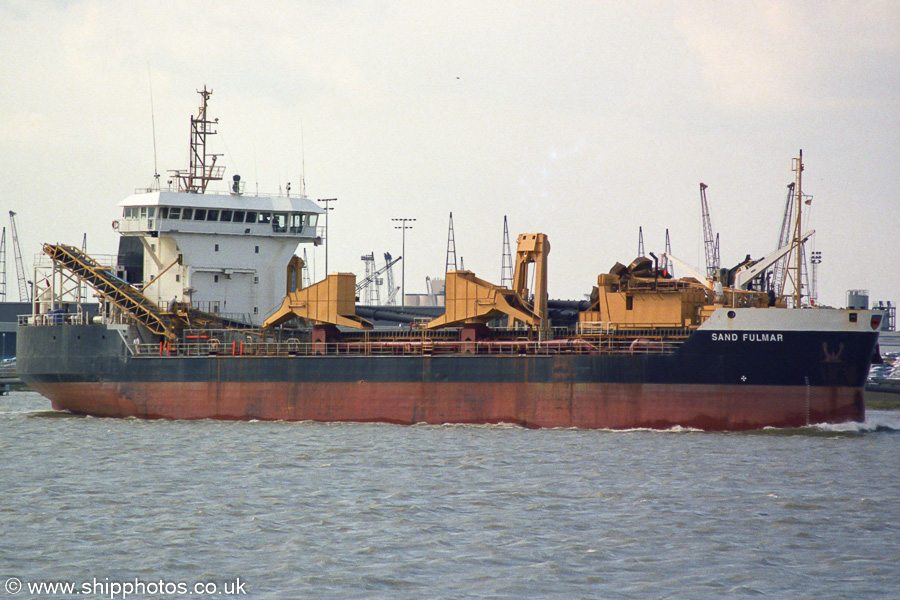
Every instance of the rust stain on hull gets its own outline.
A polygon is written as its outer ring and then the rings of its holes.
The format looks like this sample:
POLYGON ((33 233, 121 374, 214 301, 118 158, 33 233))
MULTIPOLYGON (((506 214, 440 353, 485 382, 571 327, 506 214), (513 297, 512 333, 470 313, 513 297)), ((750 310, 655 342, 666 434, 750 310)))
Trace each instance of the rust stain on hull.
POLYGON ((811 423, 861 421, 865 419, 862 389, 850 388, 806 388, 798 386, 761 386, 557 383, 377 383, 360 381, 347 383, 227 382, 175 383, 38 383, 33 388, 52 401, 54 408, 103 417, 137 417, 142 418, 369 422, 446 424, 451 423, 487 424, 510 423, 533 428, 566 427, 619 429, 689 427, 707 430, 746 430, 767 427, 800 427, 811 423))

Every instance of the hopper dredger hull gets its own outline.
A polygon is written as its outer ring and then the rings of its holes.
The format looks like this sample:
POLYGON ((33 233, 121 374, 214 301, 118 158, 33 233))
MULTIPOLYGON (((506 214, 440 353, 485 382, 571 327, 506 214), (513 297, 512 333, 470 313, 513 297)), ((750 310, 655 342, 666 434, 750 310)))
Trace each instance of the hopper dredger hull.
MULTIPOLYGON (((864 420, 863 386, 878 334, 848 320, 849 311, 821 310, 738 309, 736 318, 711 318, 672 352, 639 351, 599 354, 546 353, 355 355, 239 355, 217 347, 214 354, 175 356, 159 353, 134 354, 117 330, 103 325, 51 325, 19 328, 19 372, 30 386, 53 401, 54 407, 80 414, 108 417, 413 423, 512 423, 528 427, 647 428, 691 427, 708 430, 744 430, 765 427, 796 427, 814 423, 864 420), (800 316, 800 328, 783 326, 800 316), (731 327, 731 321, 743 322, 747 328, 731 327), (762 329, 767 322, 780 327, 762 329), (851 326, 835 328, 837 321, 851 326)), ((867 311, 854 311, 859 322, 868 319, 867 311)))

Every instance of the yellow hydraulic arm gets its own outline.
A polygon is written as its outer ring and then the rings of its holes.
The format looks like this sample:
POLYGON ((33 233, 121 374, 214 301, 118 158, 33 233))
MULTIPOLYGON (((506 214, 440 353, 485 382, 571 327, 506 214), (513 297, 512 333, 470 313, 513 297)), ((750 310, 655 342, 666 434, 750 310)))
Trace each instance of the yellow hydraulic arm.
MULTIPOLYGON (((547 275, 547 260, 550 249, 550 245, 546 234, 536 233, 538 234, 519 234, 513 281, 513 289, 521 298, 528 299, 529 293, 527 286, 528 264, 535 263, 535 271, 533 297, 534 313, 541 322, 541 328, 548 328, 547 309, 548 300, 547 275)), ((509 327, 513 327, 515 319, 511 316, 509 322, 509 327)))
POLYGON ((540 318, 532 312, 514 291, 494 285, 478 278, 470 271, 451 271, 446 274, 445 291, 445 314, 427 323, 426 328, 431 329, 468 324, 485 324, 497 317, 507 315, 512 319, 520 320, 533 327, 540 327, 540 318))
MULTIPOLYGON (((304 289, 296 289, 288 293, 279 309, 263 323, 263 329, 273 327, 298 317, 319 324, 327 324, 343 326, 359 329, 372 329, 372 324, 355 314, 355 288, 356 276, 351 273, 335 273, 330 275, 323 281, 304 289)), ((290 275, 292 266, 287 268, 290 275)), ((299 277, 296 284, 299 288, 299 277)))

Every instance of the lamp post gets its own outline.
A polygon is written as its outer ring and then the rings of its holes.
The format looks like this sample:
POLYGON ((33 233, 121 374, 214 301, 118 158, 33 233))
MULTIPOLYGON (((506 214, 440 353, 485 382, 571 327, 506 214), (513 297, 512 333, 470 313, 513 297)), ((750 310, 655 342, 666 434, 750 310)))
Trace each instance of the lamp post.
POLYGON ((325 276, 327 279, 328 273, 328 250, 329 246, 328 229, 328 212, 334 209, 328 206, 329 203, 337 201, 337 198, 330 198, 328 199, 318 199, 317 201, 325 204, 324 211, 325 209, 325 250, 326 254, 325 259, 325 276))
POLYGON ((402 262, 401 269, 401 309, 405 309, 405 259, 406 255, 405 248, 405 231, 413 227, 407 223, 417 221, 413 218, 393 218, 392 221, 399 222, 402 224, 395 226, 395 229, 402 229, 402 249, 401 258, 402 262))

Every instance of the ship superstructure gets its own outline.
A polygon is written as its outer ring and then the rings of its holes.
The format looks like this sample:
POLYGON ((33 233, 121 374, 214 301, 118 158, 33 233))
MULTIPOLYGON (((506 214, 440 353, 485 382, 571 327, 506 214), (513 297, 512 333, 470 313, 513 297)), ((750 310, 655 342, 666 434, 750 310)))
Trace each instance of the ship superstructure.
POLYGON ((320 242, 317 232, 318 217, 325 211, 307 197, 245 195, 243 181, 235 174, 229 194, 205 193, 209 182, 222 179, 223 167, 215 164, 218 155, 207 153, 207 136, 215 134, 207 114, 207 103, 212 92, 205 89, 200 92, 202 102, 197 117, 192 117, 191 166, 187 171, 174 171, 174 186, 169 190, 143 190, 121 201, 122 215, 112 225, 120 233, 119 260, 123 279, 138 286, 150 300, 160 305, 173 301, 249 324, 261 325, 265 316, 279 306, 283 297, 284 268, 296 251, 299 244, 320 242))
POLYGON ((123 216, 115 223, 121 235, 119 254, 127 281, 142 284, 144 295, 159 304, 173 300, 190 304, 199 309, 260 326, 265 315, 279 306, 283 297, 285 268, 300 243, 315 243, 317 220, 323 209, 307 198, 204 194, 156 191, 132 195, 122 202, 123 216))

